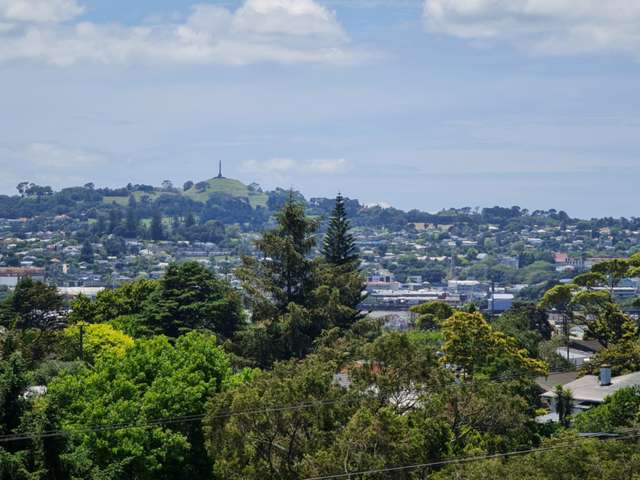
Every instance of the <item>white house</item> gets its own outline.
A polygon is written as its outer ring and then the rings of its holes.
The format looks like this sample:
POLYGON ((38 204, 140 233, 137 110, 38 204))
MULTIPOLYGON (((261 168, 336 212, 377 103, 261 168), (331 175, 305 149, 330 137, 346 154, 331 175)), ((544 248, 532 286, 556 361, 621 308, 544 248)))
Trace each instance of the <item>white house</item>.
MULTIPOLYGON (((605 366, 601 368, 599 376, 593 375, 587 375, 565 384, 564 388, 570 390, 573 398, 573 414, 578 413, 600 404, 609 396, 619 390, 624 388, 640 386, 640 371, 611 378, 611 369, 605 366)), ((557 418, 556 405, 556 395, 553 390, 549 390, 540 396, 545 402, 549 404, 552 412, 548 417, 551 419, 557 418)))

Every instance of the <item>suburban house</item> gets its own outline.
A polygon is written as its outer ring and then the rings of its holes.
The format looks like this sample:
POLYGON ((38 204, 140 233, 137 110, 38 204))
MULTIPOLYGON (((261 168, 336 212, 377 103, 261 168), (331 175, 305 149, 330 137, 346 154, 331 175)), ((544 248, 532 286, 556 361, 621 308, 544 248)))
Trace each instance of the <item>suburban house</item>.
POLYGON ((26 278, 30 278, 36 281, 44 281, 45 277, 45 268, 29 267, 0 267, 0 285, 9 287, 10 288, 15 288, 20 281, 26 278))
MULTIPOLYGON (((583 340, 575 338, 571 338, 569 345, 569 349, 563 346, 556 349, 556 353, 578 367, 587 362, 597 353, 604 348, 597 340, 583 340)), ((572 335, 574 331, 572 328, 572 335)))
MULTIPOLYGON (((593 375, 588 375, 578 378, 563 385, 565 389, 570 390, 573 398, 573 414, 582 412, 592 407, 601 404, 609 396, 621 389, 631 387, 640 387, 640 371, 615 377, 611 377, 611 369, 608 367, 602 367, 599 376, 593 375)), ((541 395, 542 400, 550 406, 551 414, 538 418, 538 421, 558 421, 558 415, 556 409, 556 395, 553 388, 551 388, 541 395)))

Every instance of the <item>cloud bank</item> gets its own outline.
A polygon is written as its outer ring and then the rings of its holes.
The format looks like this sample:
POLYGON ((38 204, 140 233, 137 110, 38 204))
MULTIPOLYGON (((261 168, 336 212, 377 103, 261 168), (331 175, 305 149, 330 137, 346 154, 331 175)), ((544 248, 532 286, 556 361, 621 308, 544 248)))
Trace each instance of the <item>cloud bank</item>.
POLYGON ((330 159, 319 159, 304 161, 297 161, 290 158, 274 158, 263 162, 259 161, 251 160, 246 161, 241 164, 241 170, 246 173, 261 174, 292 175, 290 174, 314 174, 329 175, 341 173, 349 166, 347 162, 344 158, 330 159))
POLYGON ((85 9, 74 0, 0 0, 0 62, 27 61, 63 67, 82 63, 105 64, 208 64, 241 65, 266 62, 289 63, 350 64, 363 60, 368 54, 353 47, 348 36, 332 11, 312 0, 247 0, 234 11, 212 4, 200 4, 192 6, 188 15, 177 21, 164 19, 146 22, 131 26, 83 21, 79 19, 85 9))
POLYGON ((506 41, 535 53, 556 55, 609 52, 629 54, 640 58, 640 2, 633 0, 424 0, 424 18, 429 31, 473 41, 506 41))

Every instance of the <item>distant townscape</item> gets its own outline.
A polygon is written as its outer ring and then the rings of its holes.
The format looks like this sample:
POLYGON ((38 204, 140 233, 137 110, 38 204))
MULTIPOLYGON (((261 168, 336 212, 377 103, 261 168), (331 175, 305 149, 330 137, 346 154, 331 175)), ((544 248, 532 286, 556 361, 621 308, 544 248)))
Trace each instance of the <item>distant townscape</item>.
POLYGON ((462 208, 430 213, 364 205, 342 196, 307 199, 298 191, 279 189, 272 191, 224 177, 221 164, 216 178, 175 188, 168 180, 159 187, 136 184, 113 190, 88 184, 59 191, 25 182, 18 185, 18 195, 0 197, 0 480, 126 479, 300 479, 359 478, 414 479, 555 478, 558 471, 573 473, 565 478, 600 478, 604 458, 614 474, 605 478, 632 478, 640 469, 636 453, 640 413, 640 218, 573 219, 563 211, 528 211, 518 207, 462 208))
MULTIPOLYGON (((14 287, 21 278, 29 277, 55 285, 66 295, 94 295, 102 289, 115 287, 137 278, 159 279, 170 263, 194 260, 238 285, 233 273, 243 255, 256 255, 254 242, 260 232, 273 224, 273 216, 291 195, 305 205, 308 214, 326 222, 333 207, 333 199, 317 198, 305 199, 301 193, 284 190, 264 191, 257 185, 223 177, 221 163, 218 175, 207 181, 187 182, 179 189, 166 180, 160 187, 131 184, 119 189, 97 188, 91 184, 54 191, 50 188, 24 182, 17 186, 19 195, 0 197, 0 290, 14 287)), ((528 211, 519 207, 474 209, 462 208, 430 213, 369 206, 347 199, 345 205, 361 256, 369 294, 364 308, 400 311, 435 298, 456 306, 472 302, 484 309, 500 312, 509 308, 514 300, 537 300, 552 285, 566 281, 607 259, 627 257, 637 251, 640 238, 640 218, 573 219, 563 211, 528 211)), ((622 300, 636 296, 639 283, 629 278, 615 287, 614 294, 622 300)))

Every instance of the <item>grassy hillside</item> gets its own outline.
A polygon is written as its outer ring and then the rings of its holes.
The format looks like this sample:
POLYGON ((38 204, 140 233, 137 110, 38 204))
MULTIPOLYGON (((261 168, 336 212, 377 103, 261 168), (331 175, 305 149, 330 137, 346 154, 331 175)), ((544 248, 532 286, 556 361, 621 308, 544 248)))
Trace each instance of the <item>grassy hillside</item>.
POLYGON ((248 186, 237 180, 225 178, 213 178, 205 182, 209 185, 206 190, 201 192, 196 189, 195 186, 185 192, 184 195, 198 202, 206 202, 211 194, 218 193, 229 195, 234 197, 247 198, 254 209, 258 206, 266 206, 268 196, 263 193, 256 193, 249 190, 248 186))
MULTIPOLYGON (((213 178, 207 181, 208 187, 205 191, 198 191, 195 186, 185 192, 181 192, 173 195, 183 195, 195 201, 205 203, 213 193, 220 193, 235 197, 243 198, 247 198, 253 208, 260 206, 266 207, 268 196, 264 193, 251 192, 247 186, 238 180, 223 178, 213 178)), ((133 193, 137 201, 140 201, 143 196, 147 195, 151 201, 155 201, 161 194, 172 194, 165 192, 143 192, 137 191, 133 193)), ((128 196, 120 196, 118 197, 104 197, 103 202, 109 205, 113 203, 124 206, 128 205, 128 196)))
MULTIPOLYGON (((161 194, 175 195, 175 194, 164 192, 150 192, 136 191, 132 193, 138 202, 140 202, 143 196, 148 196, 151 202, 155 201, 161 194)), ((115 196, 113 197, 103 197, 103 203, 108 204, 115 204, 123 206, 128 206, 129 196, 115 196)))

